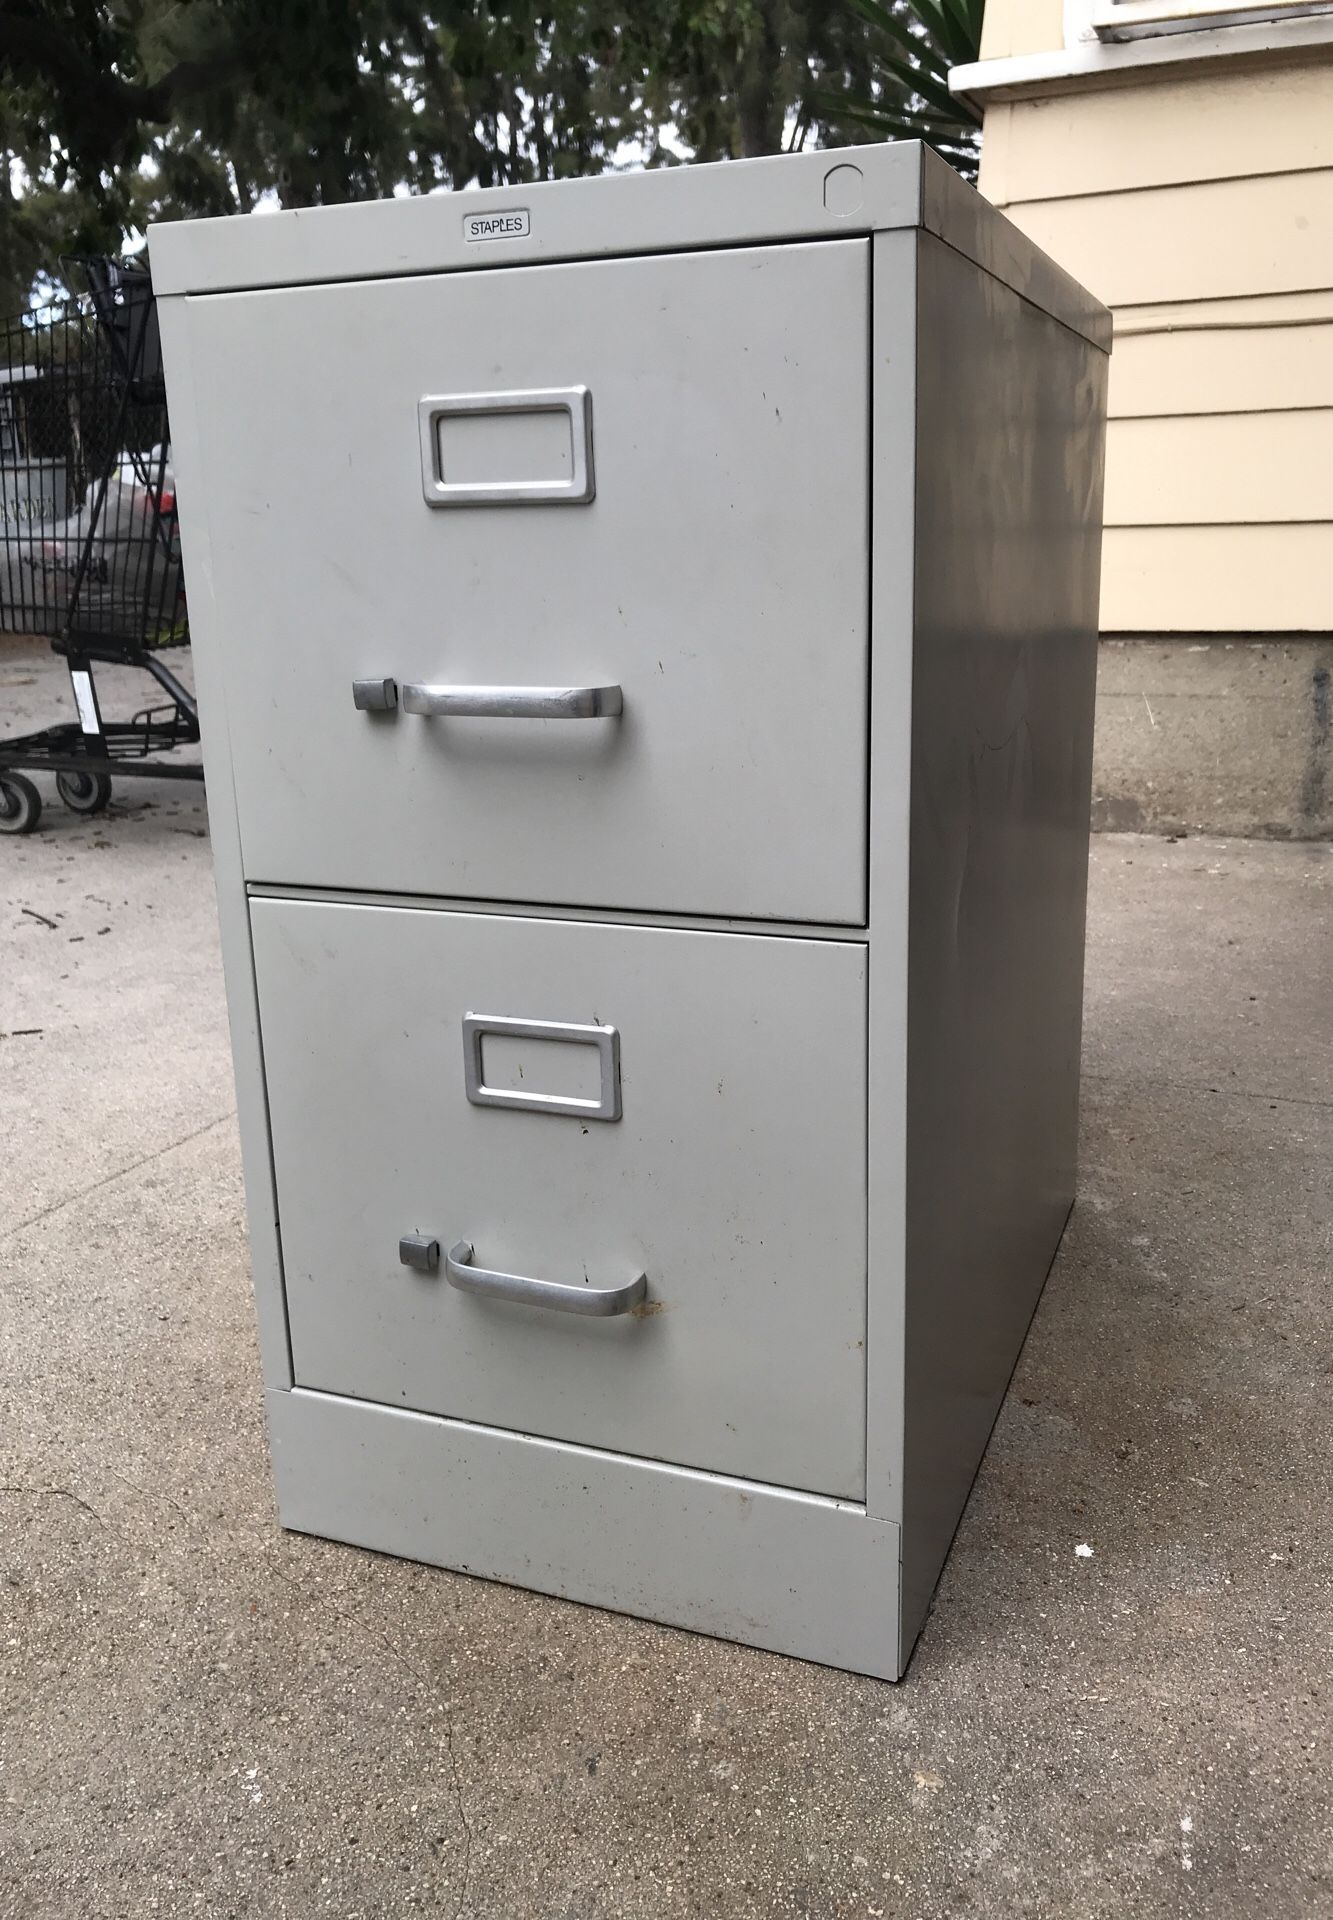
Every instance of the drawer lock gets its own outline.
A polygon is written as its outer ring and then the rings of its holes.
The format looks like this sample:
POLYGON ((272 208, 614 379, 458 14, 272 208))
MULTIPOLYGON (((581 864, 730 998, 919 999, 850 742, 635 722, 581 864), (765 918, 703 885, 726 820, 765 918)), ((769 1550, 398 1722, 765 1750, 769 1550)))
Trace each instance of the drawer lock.
POLYGON ((392 677, 354 679, 352 685, 354 706, 359 711, 392 711, 398 706, 398 685, 392 677))
POLYGON ((401 1263, 421 1272, 435 1272, 439 1265, 440 1251, 438 1239, 422 1234, 409 1234, 402 1237, 399 1243, 399 1257, 401 1263))

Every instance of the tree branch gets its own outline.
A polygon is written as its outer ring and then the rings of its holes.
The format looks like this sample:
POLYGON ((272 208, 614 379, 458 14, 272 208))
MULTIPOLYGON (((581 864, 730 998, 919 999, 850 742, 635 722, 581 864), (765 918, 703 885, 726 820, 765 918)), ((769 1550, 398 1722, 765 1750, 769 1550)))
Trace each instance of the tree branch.
POLYGON ((179 99, 211 87, 237 69, 237 59, 231 52, 205 60, 181 60, 152 84, 126 80, 91 57, 84 43, 44 17, 6 7, 0 14, 0 64, 22 82, 40 82, 80 105, 82 113, 104 130, 117 121, 125 133, 141 122, 158 125, 168 122, 179 99))

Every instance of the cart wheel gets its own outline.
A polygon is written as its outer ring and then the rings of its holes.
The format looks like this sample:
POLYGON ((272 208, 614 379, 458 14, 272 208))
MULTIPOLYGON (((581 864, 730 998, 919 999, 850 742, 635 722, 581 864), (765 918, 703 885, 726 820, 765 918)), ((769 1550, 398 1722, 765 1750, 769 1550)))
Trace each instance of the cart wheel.
POLYGON ((0 772, 0 832, 11 834, 24 834, 32 832, 38 825, 41 813, 41 799, 37 788, 28 778, 16 772, 0 772))
POLYGON ((67 807, 79 814, 92 815, 99 813, 106 807, 111 797, 112 790, 110 778, 106 774, 75 771, 59 771, 56 776, 56 786, 60 797, 67 807))

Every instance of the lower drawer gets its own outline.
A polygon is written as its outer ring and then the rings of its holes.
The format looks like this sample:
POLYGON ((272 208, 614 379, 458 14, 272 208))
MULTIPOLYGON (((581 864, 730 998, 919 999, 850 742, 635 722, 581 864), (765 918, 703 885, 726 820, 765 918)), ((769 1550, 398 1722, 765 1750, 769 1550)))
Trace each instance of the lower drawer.
POLYGON ((300 1386, 850 1499, 864 1495, 866 1231, 865 1160, 866 955, 863 945, 263 898, 251 910, 294 1372, 300 1386), (433 1270, 402 1264, 401 1237, 439 1243, 433 1270), (517 1301, 503 1274, 542 1282, 517 1301), (532 1032, 525 1023, 588 1028, 583 1034, 532 1032))

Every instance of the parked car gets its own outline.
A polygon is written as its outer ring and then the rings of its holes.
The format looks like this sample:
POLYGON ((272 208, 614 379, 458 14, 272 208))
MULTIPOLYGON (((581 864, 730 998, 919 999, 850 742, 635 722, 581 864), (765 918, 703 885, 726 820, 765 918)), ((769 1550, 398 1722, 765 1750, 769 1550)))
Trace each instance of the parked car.
POLYGON ((58 632, 63 626, 82 568, 72 632, 88 635, 165 639, 184 623, 185 609, 170 446, 158 445, 143 453, 125 453, 106 485, 98 510, 98 484, 89 485, 76 512, 59 521, 6 525, 0 540, 0 627, 12 631, 58 632))

